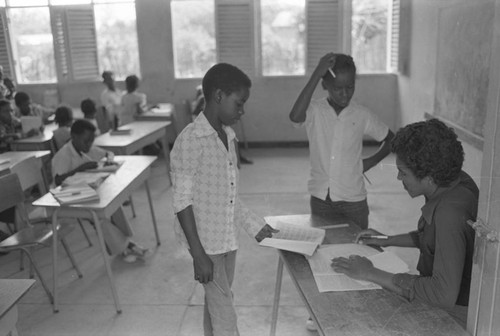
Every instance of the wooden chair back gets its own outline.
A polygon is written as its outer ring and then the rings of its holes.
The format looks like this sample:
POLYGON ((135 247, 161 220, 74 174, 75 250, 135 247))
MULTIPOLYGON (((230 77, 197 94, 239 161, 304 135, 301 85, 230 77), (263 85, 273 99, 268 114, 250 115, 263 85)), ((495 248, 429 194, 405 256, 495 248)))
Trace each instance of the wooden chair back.
POLYGON ((38 186, 39 190, 42 195, 46 193, 47 191, 43 177, 42 173, 42 169, 40 161, 34 157, 29 158, 21 161, 16 164, 10 168, 10 171, 18 176, 22 190, 25 191, 29 188, 34 186, 38 186))

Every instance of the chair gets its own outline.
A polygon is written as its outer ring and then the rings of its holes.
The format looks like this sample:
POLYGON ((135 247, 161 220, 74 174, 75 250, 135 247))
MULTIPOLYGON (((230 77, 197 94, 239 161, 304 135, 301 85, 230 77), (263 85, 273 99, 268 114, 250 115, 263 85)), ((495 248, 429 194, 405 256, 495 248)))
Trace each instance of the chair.
MULTIPOLYGON (((0 251, 9 252, 7 251, 19 250, 27 256, 30 262, 30 277, 32 277, 32 271, 34 270, 47 294, 51 303, 54 302, 53 297, 48 287, 39 270, 34 262, 32 254, 34 248, 38 246, 44 246, 48 244, 52 241, 53 232, 51 226, 41 225, 33 226, 29 219, 25 206, 24 192, 17 174, 9 174, 0 177, 0 212, 15 206, 19 216, 19 220, 24 226, 8 238, 0 242, 0 251)), ((64 238, 65 234, 59 225, 57 229, 61 238, 60 240, 79 278, 83 277, 64 238)))

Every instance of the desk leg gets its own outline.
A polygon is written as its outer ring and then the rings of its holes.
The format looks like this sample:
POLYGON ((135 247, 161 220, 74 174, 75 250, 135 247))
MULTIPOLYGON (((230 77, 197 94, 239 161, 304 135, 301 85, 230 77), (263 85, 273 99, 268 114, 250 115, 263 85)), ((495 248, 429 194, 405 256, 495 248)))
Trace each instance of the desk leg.
POLYGON ((152 199, 149 186, 147 179, 145 182, 145 186, 147 194, 149 204, 152 218, 154 228, 157 244, 158 247, 159 245, 160 247, 161 243, 159 236, 156 219, 154 211, 152 199))
POLYGON ((278 313, 280 297, 281 287, 282 283, 283 267, 283 262, 278 252, 279 257, 277 271, 275 288, 275 292, 273 304, 272 315, 271 325, 270 336, 275 336, 276 330, 278 313))
POLYGON ((169 144, 167 138, 167 137, 168 131, 162 139, 163 154, 164 154, 165 161, 167 172, 167 176, 169 180, 169 183, 171 183, 170 170, 170 153, 169 144))
POLYGON ((106 270, 110 284, 115 305, 117 313, 121 314, 122 312, 117 292, 115 286, 114 280, 106 249, 101 225, 100 221, 98 217, 94 211, 90 211, 92 215, 98 235, 98 239, 106 270))
POLYGON ((57 231, 58 223, 58 215, 59 209, 57 209, 53 212, 52 217, 53 243, 52 242, 53 251, 53 305, 53 309, 54 313, 59 313, 58 306, 58 294, 57 290, 58 284, 58 259, 57 255, 58 239, 58 229, 57 231))

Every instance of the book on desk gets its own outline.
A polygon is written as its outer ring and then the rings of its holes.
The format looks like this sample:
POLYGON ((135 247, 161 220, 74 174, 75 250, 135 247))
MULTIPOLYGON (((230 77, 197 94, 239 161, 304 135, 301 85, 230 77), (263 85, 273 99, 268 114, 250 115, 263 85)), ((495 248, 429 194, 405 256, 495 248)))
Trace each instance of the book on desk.
POLYGON ((81 183, 68 186, 60 186, 56 188, 49 190, 52 194, 60 204, 70 204, 83 203, 95 201, 99 201, 99 196, 96 190, 92 188, 86 183, 81 183))

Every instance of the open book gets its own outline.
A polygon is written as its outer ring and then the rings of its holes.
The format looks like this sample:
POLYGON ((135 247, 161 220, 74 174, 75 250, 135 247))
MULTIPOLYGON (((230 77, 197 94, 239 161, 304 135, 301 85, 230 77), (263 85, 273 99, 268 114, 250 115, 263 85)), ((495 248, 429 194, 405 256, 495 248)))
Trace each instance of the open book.
POLYGON ((339 257, 343 257, 347 258, 351 255, 358 255, 366 257, 370 260, 376 268, 392 273, 405 273, 409 271, 408 265, 395 254, 389 251, 380 252, 366 245, 350 243, 352 244, 338 244, 324 245, 320 247, 315 255, 308 259, 319 292, 336 291, 368 290, 373 289, 381 289, 379 285, 369 282, 357 280, 351 278, 344 274, 335 272, 331 266, 331 259, 339 257))
POLYGON ((321 229, 280 222, 277 222, 274 228, 279 230, 279 232, 274 234, 272 238, 264 238, 259 244, 262 246, 273 247, 279 249, 290 251, 306 255, 307 256, 312 256, 319 245, 323 242, 325 235, 325 230, 321 229))
POLYGON ((70 204, 90 202, 99 200, 99 196, 95 189, 92 188, 86 184, 80 184, 78 185, 73 185, 64 187, 60 186, 56 188, 50 190, 50 191, 60 204, 70 204))

